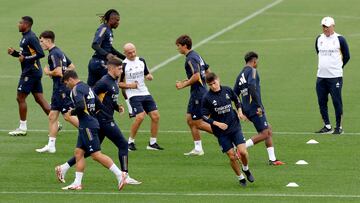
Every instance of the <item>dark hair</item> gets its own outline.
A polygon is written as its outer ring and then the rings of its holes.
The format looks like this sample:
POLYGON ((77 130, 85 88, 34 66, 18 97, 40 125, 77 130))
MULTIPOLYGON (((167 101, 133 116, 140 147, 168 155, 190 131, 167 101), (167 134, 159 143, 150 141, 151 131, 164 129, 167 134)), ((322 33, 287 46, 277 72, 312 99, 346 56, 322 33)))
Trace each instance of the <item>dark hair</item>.
POLYGON ((189 50, 192 48, 192 41, 190 37, 191 36, 185 35, 180 35, 182 36, 178 37, 175 43, 175 44, 179 44, 183 46, 186 45, 189 50))
POLYGON ((107 65, 111 65, 118 66, 122 65, 122 61, 118 59, 112 58, 111 59, 107 61, 107 65))
POLYGON ((77 73, 73 70, 68 70, 64 72, 62 80, 65 81, 69 80, 70 78, 77 79, 78 79, 78 77, 77 73))
POLYGON ((101 23, 107 23, 109 20, 112 14, 113 15, 118 15, 118 16, 120 15, 118 11, 114 9, 109 9, 104 15, 100 15, 100 19, 101 23))
POLYGON ((55 40, 55 35, 53 31, 47 30, 45 31, 44 31, 40 34, 39 38, 41 38, 50 39, 53 43, 55 40))
POLYGON ((244 57, 245 62, 248 63, 248 62, 253 60, 254 59, 258 59, 258 54, 252 51, 251 51, 247 53, 246 53, 244 57))
POLYGON ((33 19, 29 16, 24 16, 23 15, 22 20, 27 23, 31 26, 33 25, 33 19))
POLYGON ((206 75, 205 79, 206 77, 206 83, 210 83, 219 78, 218 77, 214 72, 213 72, 211 72, 207 74, 206 75))

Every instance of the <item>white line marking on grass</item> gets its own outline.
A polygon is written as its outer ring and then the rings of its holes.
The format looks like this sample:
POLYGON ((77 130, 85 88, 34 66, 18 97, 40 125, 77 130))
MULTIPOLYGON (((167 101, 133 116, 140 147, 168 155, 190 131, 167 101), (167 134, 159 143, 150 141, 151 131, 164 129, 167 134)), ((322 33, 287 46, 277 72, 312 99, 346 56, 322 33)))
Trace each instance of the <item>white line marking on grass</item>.
MULTIPOLYGON (((199 47, 213 39, 229 31, 251 19, 262 13, 276 5, 282 2, 284 0, 278 0, 258 10, 246 17, 242 19, 215 33, 204 39, 198 43, 193 46, 193 49, 195 49, 199 47)), ((176 60, 177 59, 182 55, 178 54, 174 56, 173 56, 150 69, 150 72, 154 72, 159 69, 163 67, 169 63, 176 60)))
POLYGON ((221 196, 236 196, 259 197, 303 197, 308 198, 306 197, 323 198, 360 198, 360 195, 345 195, 339 194, 341 195, 327 194, 280 194, 258 193, 174 193, 170 192, 166 193, 156 192, 147 192, 149 193, 141 192, 82 192, 78 191, 60 192, 49 192, 43 191, 45 192, 35 191, 0 191, 0 194, 17 194, 32 195, 36 194, 41 195, 47 194, 54 195, 120 195, 143 196, 221 196))
MULTIPOLYGON (((320 135, 313 132, 289 132, 283 131, 285 132, 278 131, 280 132, 274 131, 273 134, 284 135, 315 135, 313 134, 320 135)), ((190 131, 186 130, 159 130, 159 133, 163 133, 176 134, 176 133, 180 134, 184 134, 189 133, 190 135, 190 131)), ((30 129, 26 131, 29 132, 48 132, 48 130, 46 129, 30 129)), ((345 132, 342 134, 347 135, 360 135, 360 132, 345 132)), ((150 130, 140 130, 137 132, 142 133, 150 133, 150 130)), ((245 131, 242 133, 247 134, 253 134, 257 132, 253 131, 245 131)), ((77 132, 77 130, 61 130, 61 132, 77 132)), ((0 129, 0 132, 9 132, 12 130, 6 129, 0 129)), ((123 132, 130 132, 130 130, 120 130, 123 132)))

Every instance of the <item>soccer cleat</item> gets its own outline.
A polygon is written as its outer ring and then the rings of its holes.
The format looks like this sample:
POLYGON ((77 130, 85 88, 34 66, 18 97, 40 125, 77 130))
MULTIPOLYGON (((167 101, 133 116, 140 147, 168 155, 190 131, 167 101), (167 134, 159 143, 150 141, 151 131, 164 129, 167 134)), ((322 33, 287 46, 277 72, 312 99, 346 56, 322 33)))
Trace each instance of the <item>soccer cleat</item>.
POLYGON ((252 183, 252 182, 256 181, 255 180, 251 172, 250 171, 250 170, 245 171, 243 170, 242 170, 244 174, 245 174, 248 181, 252 183))
POLYGON ((65 183, 65 173, 63 173, 62 169, 61 171, 61 167, 60 165, 55 167, 55 171, 57 178, 60 182, 65 183))
POLYGON ((133 113, 129 113, 129 118, 132 118, 137 116, 133 113))
POLYGON ((128 145, 128 151, 133 151, 137 150, 134 142, 130 143, 128 145))
POLYGON ((204 155, 204 151, 203 150, 199 151, 194 149, 189 152, 188 153, 184 153, 185 156, 200 156, 204 155))
POLYGON ((239 181, 239 182, 242 187, 246 187, 247 186, 246 179, 244 178, 240 180, 239 181))
POLYGON ((155 144, 150 145, 150 142, 146 149, 149 150, 164 150, 164 148, 160 147, 157 143, 153 143, 155 144))
POLYGON ((342 128, 334 128, 334 130, 332 134, 336 135, 340 135, 344 133, 342 128))
POLYGON ((27 134, 26 130, 23 130, 19 128, 15 129, 15 130, 8 133, 9 135, 14 136, 26 136, 27 134))
POLYGON ((273 161, 269 160, 269 165, 274 165, 275 166, 280 165, 284 165, 285 163, 279 160, 275 160, 273 161))
POLYGON ((118 189, 121 190, 124 188, 127 183, 126 180, 127 176, 128 176, 126 172, 122 172, 121 177, 118 183, 118 189))
POLYGON ((46 152, 51 153, 55 153, 56 152, 56 148, 54 147, 50 147, 47 145, 46 144, 43 148, 37 149, 36 150, 37 152, 42 153, 46 152))
POLYGON ((82 186, 80 183, 80 185, 72 183, 73 184, 71 184, 67 186, 62 188, 62 190, 82 190, 82 186))
POLYGON ((58 129, 57 130, 58 132, 62 130, 63 127, 61 123, 59 121, 58 123, 58 129))
POLYGON ((132 178, 128 175, 127 174, 126 180, 125 178, 126 184, 133 185, 140 185, 142 182, 136 180, 132 178))
POLYGON ((333 132, 331 128, 330 129, 325 126, 323 128, 318 131, 314 132, 316 133, 323 134, 331 134, 333 132))

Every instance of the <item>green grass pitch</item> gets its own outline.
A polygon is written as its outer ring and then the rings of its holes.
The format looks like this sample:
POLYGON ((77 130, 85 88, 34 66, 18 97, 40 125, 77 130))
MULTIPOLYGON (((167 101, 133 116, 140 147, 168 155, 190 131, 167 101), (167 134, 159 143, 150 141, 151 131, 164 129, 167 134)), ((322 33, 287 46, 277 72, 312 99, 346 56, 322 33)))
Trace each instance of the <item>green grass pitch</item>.
MULTIPOLYGON (((360 202, 359 158, 360 128, 360 79, 360 63, 358 55, 360 51, 359 4, 357 0, 338 1, 332 0, 226 0, 222 1, 206 0, 193 1, 189 0, 166 1, 162 0, 114 0, 98 1, 94 0, 32 1, 19 0, 15 1, 2 1, 0 9, 0 94, 0 202, 205 202, 360 202), (76 142, 76 131, 61 119, 65 130, 58 135, 56 154, 37 154, 35 148, 42 147, 47 141, 47 118, 30 95, 28 99, 28 135, 24 137, 11 137, 6 134, 17 126, 19 121, 16 99, 16 88, 21 68, 16 59, 7 55, 6 49, 11 46, 17 49, 21 35, 16 28, 21 16, 29 15, 34 18, 33 30, 39 35, 43 30, 50 29, 56 33, 56 44, 72 59, 82 79, 87 80, 87 64, 92 54, 91 43, 95 31, 99 24, 98 14, 110 8, 120 10, 121 20, 119 28, 114 31, 114 45, 119 51, 124 43, 132 42, 137 46, 138 54, 146 59, 150 68, 159 67, 153 74, 155 79, 147 84, 158 106, 161 115, 160 124, 159 142, 166 150, 159 152, 145 150, 149 135, 149 118, 144 122, 137 137, 138 151, 129 153, 129 168, 131 177, 144 181, 141 186, 126 186, 122 192, 117 191, 115 176, 89 158, 83 181, 84 190, 76 192, 61 191, 64 184, 58 183, 53 172, 55 166, 66 161, 72 155, 76 142), (273 127, 276 156, 287 163, 283 166, 273 167, 267 165, 267 154, 263 143, 249 149, 251 169, 257 181, 245 188, 239 186, 225 156, 221 153, 214 136, 202 133, 205 155, 201 157, 184 157, 183 153, 192 149, 193 143, 185 121, 185 115, 189 89, 176 91, 175 81, 185 78, 183 55, 160 66, 165 61, 177 55, 175 40, 180 34, 188 34, 192 37, 194 45, 201 43, 196 49, 210 65, 211 69, 219 75, 223 85, 233 86, 236 77, 244 65, 243 56, 247 51, 254 50, 260 54, 259 72, 261 79, 263 101, 269 121, 273 127), (321 136, 312 133, 322 126, 316 99, 315 86, 317 62, 314 46, 316 36, 321 33, 320 19, 329 15, 335 18, 337 32, 343 34, 347 40, 350 48, 351 58, 344 72, 343 100, 344 106, 344 135, 338 136, 327 135, 321 136), (310 164, 305 166, 294 165, 297 160, 305 160, 310 164), (284 187, 290 182, 295 182, 301 186, 297 188, 284 187), (320 142, 316 145, 304 144, 311 138, 320 142)), ((127 116, 116 115, 116 120, 127 138, 131 121, 127 116)), ((101 150, 114 159, 118 165, 116 148, 106 139, 101 150)), ((42 77, 45 98, 50 99, 52 82, 48 77, 42 77)), ((248 123, 242 123, 246 138, 254 134, 254 127, 248 123)), ((68 184, 74 179, 74 169, 70 169, 66 177, 68 184)), ((335 122, 333 106, 329 102, 330 121, 335 122)), ((45 57, 42 61, 43 67, 47 62, 45 57)))

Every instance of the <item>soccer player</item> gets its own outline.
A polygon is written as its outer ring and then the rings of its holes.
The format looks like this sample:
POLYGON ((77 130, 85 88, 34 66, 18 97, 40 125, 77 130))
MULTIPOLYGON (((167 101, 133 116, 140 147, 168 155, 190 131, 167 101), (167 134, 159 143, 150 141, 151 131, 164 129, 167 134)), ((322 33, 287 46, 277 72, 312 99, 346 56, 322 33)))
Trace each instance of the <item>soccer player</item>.
POLYGON ((17 136, 18 135, 26 135, 27 131, 27 106, 26 99, 30 92, 32 93, 34 97, 36 102, 40 105, 43 111, 48 115, 50 111, 50 106, 43 96, 43 90, 41 82, 42 72, 40 62, 40 58, 45 56, 38 39, 35 34, 31 29, 33 24, 33 19, 29 16, 23 16, 19 22, 18 26, 19 30, 22 34, 22 38, 20 41, 20 51, 16 51, 13 47, 8 48, 8 53, 14 57, 18 58, 18 59, 21 64, 21 69, 22 71, 18 85, 17 92, 17 100, 19 108, 20 121, 20 125, 16 130, 9 132, 9 135, 17 136))
POLYGON ((182 35, 178 37, 175 43, 177 47, 179 53, 186 56, 185 67, 187 78, 186 80, 176 82, 176 88, 179 90, 190 86, 190 98, 188 104, 186 117, 187 123, 191 131, 194 143, 194 149, 187 153, 184 153, 184 155, 189 156, 199 156, 204 155, 204 151, 202 145, 201 138, 199 130, 203 130, 207 132, 212 133, 210 125, 202 120, 201 113, 201 100, 203 96, 207 91, 205 80, 205 75, 210 72, 209 67, 198 53, 192 50, 192 42, 191 38, 187 35, 182 35))
POLYGON ((101 152, 100 147, 100 143, 98 135, 99 129, 99 123, 95 116, 96 113, 99 109, 100 104, 98 99, 91 88, 86 84, 80 81, 75 71, 69 70, 64 73, 63 78, 64 83, 72 90, 70 95, 74 105, 74 108, 66 114, 76 115, 79 120, 78 139, 74 155, 76 159, 76 173, 74 182, 67 186, 62 188, 65 190, 81 190, 82 186, 81 182, 85 167, 85 159, 84 157, 85 153, 89 153, 93 159, 114 173, 118 181, 118 189, 121 191, 126 184, 125 177, 126 179, 126 173, 121 171, 114 163, 111 158, 101 152))
POLYGON ((350 56, 349 49, 345 38, 341 35, 335 32, 335 20, 331 17, 324 17, 321 22, 323 33, 317 37, 315 44, 315 48, 318 55, 318 69, 317 74, 316 89, 319 107, 323 122, 324 122, 324 127, 315 133, 327 134, 326 133, 338 134, 336 135, 343 134, 342 124, 343 108, 341 90, 342 92, 343 80, 343 69, 349 60, 350 56), (328 112, 328 97, 329 93, 331 96, 335 111, 336 125, 333 131, 330 122, 328 112))
POLYGON ((128 140, 129 146, 129 150, 133 151, 137 149, 135 145, 135 138, 138 130, 147 113, 151 119, 151 135, 149 143, 146 149, 151 150, 161 150, 165 149, 158 145, 157 139, 159 124, 160 115, 158 111, 157 106, 153 98, 147 88, 144 79, 149 81, 153 80, 153 76, 149 71, 147 67, 146 63, 144 59, 137 56, 136 49, 135 45, 131 43, 126 43, 124 46, 124 54, 126 55, 126 59, 123 62, 123 71, 119 85, 119 87, 125 89, 126 94, 129 99, 130 103, 132 109, 134 114, 136 114, 135 119, 131 127, 130 136, 128 140))
MULTIPOLYGON (((116 59, 110 59, 107 63, 107 67, 108 73, 104 76, 97 82, 93 88, 94 92, 99 98, 103 105, 103 108, 98 112, 96 116, 100 126, 99 137, 100 145, 106 136, 109 139, 117 146, 118 150, 118 157, 122 171, 126 173, 126 180, 127 184, 140 184, 142 183, 132 178, 128 174, 128 144, 122 133, 119 128, 116 124, 113 117, 115 111, 122 113, 124 110, 123 106, 117 103, 119 92, 119 88, 117 82, 122 72, 121 61, 116 59)), ((56 167, 55 169, 57 177, 60 182, 65 182, 65 176, 68 169, 76 164, 75 156, 65 163, 56 167)), ((85 154, 85 158, 89 156, 89 154, 85 154)))
POLYGON ((60 112, 61 112, 65 120, 72 124, 74 127, 78 128, 79 123, 76 116, 69 116, 66 112, 70 110, 72 103, 70 97, 70 89, 66 87, 62 80, 63 73, 67 70, 73 70, 75 67, 71 61, 55 44, 55 36, 54 32, 48 30, 41 33, 40 36, 40 44, 43 49, 49 51, 48 60, 48 65, 44 69, 44 73, 50 77, 53 81, 53 92, 51 102, 51 110, 48 117, 49 119, 49 137, 48 144, 41 148, 36 150, 37 152, 42 153, 44 152, 55 153, 56 149, 55 144, 58 131, 58 121, 60 112))
POLYGON ((87 84, 92 87, 103 76, 107 74, 106 65, 107 60, 112 58, 116 58, 125 59, 125 56, 114 48, 113 48, 112 44, 113 40, 113 34, 112 29, 116 29, 119 25, 120 20, 120 16, 118 12, 114 9, 109 9, 101 18, 102 23, 99 27, 96 32, 92 43, 92 47, 95 51, 95 52, 89 62, 88 69, 88 77, 87 84))
POLYGON ((239 119, 242 111, 240 101, 231 88, 225 86, 221 86, 219 78, 217 77, 215 73, 209 73, 206 77, 206 82, 210 89, 204 96, 202 100, 202 119, 211 125, 212 130, 218 141, 223 153, 226 153, 230 161, 230 165, 239 179, 239 183, 243 186, 246 186, 246 182, 245 177, 241 174, 240 167, 237 160, 240 159, 242 164, 242 170, 245 174, 249 182, 254 182, 254 178, 251 173, 248 166, 248 155, 245 143, 245 139, 243 136, 239 119), (238 114, 232 107, 232 103, 233 101, 238 111, 238 114), (233 146, 236 147, 238 154, 234 153, 233 146))
POLYGON ((248 148, 264 140, 267 149, 269 160, 269 165, 283 165, 284 163, 276 159, 275 152, 273 144, 272 135, 272 130, 266 118, 264 107, 261 100, 260 81, 259 75, 257 71, 258 59, 258 54, 254 52, 247 52, 244 58, 246 63, 245 66, 238 76, 235 83, 234 87, 234 91, 237 95, 241 97, 242 105, 242 111, 244 115, 242 115, 242 120, 249 120, 252 122, 258 133, 258 134, 252 137, 246 141, 246 147, 248 148))

